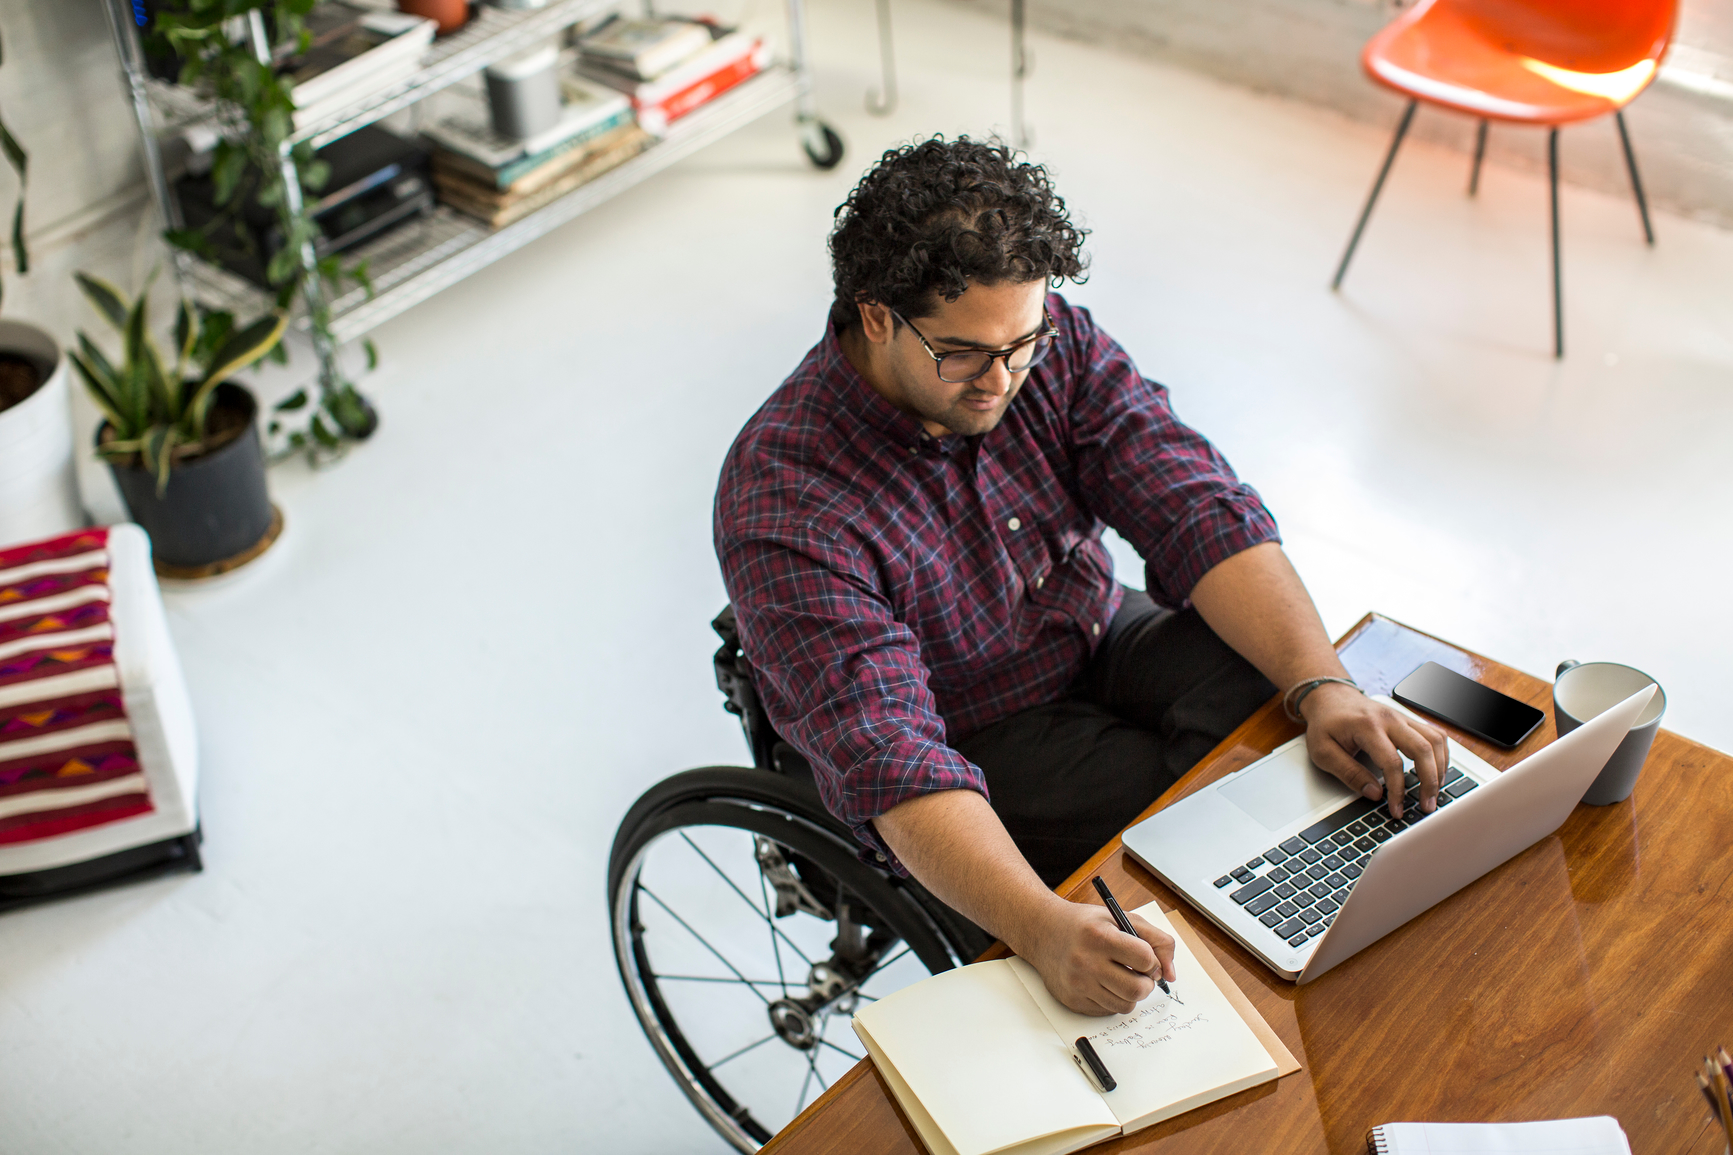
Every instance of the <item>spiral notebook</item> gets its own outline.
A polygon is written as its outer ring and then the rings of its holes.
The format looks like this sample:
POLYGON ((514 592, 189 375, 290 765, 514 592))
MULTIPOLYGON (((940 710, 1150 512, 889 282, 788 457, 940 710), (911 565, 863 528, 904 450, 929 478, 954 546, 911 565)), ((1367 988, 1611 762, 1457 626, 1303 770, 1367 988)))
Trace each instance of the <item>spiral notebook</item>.
POLYGON ((1559 1120, 1515 1123, 1389 1123, 1372 1129, 1367 1136, 1367 1155, 1632 1155, 1628 1141, 1618 1121, 1610 1115, 1559 1120))

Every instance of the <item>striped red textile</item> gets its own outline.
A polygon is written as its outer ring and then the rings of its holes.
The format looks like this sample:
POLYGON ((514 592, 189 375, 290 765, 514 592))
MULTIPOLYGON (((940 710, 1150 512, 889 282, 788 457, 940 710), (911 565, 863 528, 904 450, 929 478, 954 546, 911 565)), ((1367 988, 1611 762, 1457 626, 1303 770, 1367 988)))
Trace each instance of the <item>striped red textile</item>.
POLYGON ((0 845, 33 841, 148 813, 154 808, 126 714, 114 660, 106 529, 94 529, 0 551, 0 845))

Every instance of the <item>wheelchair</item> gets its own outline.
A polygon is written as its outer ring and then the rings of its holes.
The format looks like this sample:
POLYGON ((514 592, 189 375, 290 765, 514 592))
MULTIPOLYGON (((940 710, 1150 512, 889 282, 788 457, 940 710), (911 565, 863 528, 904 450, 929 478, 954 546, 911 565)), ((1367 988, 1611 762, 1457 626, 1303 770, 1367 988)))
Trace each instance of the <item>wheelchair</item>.
POLYGON ((684 771, 656 784, 632 805, 613 839, 607 878, 612 937, 620 975, 639 1023, 667 1069, 708 1122, 740 1151, 756 1151, 865 1053, 847 1022, 857 1008, 928 975, 973 961, 992 939, 915 882, 859 860, 854 834, 824 808, 805 758, 774 732, 760 703, 730 605, 711 623, 723 642, 713 662, 725 709, 739 717, 753 767, 717 766, 684 771))

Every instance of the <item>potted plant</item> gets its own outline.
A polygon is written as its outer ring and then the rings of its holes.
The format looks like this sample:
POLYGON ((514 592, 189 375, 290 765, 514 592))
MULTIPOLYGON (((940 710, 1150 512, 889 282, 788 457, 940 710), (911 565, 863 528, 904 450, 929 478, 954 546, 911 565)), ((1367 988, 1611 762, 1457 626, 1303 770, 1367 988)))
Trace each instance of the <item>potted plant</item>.
MULTIPOLYGON (((350 280, 371 295, 372 287, 365 261, 346 269, 335 254, 302 266, 321 230, 313 219, 308 193, 323 187, 330 167, 317 159, 310 141, 293 142, 295 105, 290 78, 269 60, 261 59, 251 35, 236 34, 247 28, 304 52, 312 45, 305 21, 316 0, 160 0, 150 18, 146 46, 173 55, 180 63, 179 84, 215 98, 230 129, 215 144, 211 164, 219 214, 202 227, 166 230, 165 241, 207 259, 218 260, 209 235, 231 227, 250 199, 276 212, 283 245, 266 265, 266 279, 285 309, 300 295, 320 368, 316 397, 302 389, 275 407, 278 412, 307 411, 306 428, 287 435, 289 449, 305 449, 314 463, 340 456, 350 444, 371 438, 379 423, 378 412, 343 373, 337 359, 330 294, 350 280)), ((370 371, 378 356, 370 340, 363 342, 370 371)))
POLYGON ((93 306, 120 334, 121 358, 113 363, 83 331, 71 358, 105 420, 97 434, 97 454, 107 460, 131 516, 149 533, 158 574, 194 579, 228 571, 261 554, 279 535, 283 519, 269 499, 265 481, 265 460, 256 424, 258 405, 252 393, 229 379, 277 346, 289 320, 282 308, 240 327, 230 313, 204 310, 183 299, 175 319, 173 360, 163 356, 150 330, 147 312, 148 285, 130 305, 110 283, 79 273, 76 281, 93 306))

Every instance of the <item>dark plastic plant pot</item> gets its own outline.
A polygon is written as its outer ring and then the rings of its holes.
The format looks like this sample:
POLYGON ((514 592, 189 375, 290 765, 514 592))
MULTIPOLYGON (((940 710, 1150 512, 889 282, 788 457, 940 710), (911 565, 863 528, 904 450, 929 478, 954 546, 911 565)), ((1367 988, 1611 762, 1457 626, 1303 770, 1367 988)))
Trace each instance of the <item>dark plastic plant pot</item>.
POLYGON ((264 551, 281 528, 281 521, 268 496, 262 447, 256 426, 257 402, 248 390, 230 381, 217 386, 213 406, 245 416, 244 432, 212 453, 173 465, 165 492, 158 497, 156 476, 141 467, 110 462, 111 470, 132 518, 146 531, 152 542, 153 558, 159 572, 172 576, 206 576, 231 569, 264 551))

